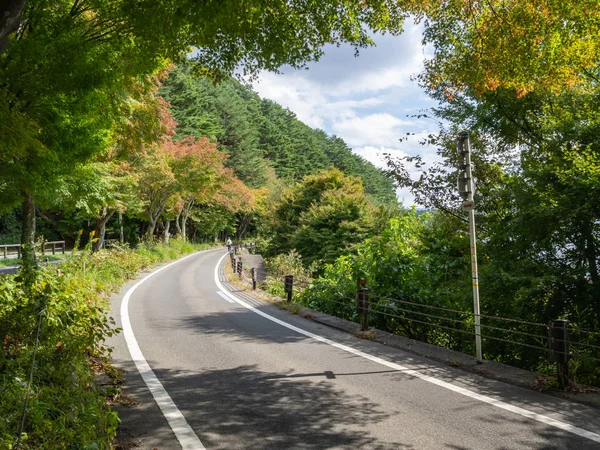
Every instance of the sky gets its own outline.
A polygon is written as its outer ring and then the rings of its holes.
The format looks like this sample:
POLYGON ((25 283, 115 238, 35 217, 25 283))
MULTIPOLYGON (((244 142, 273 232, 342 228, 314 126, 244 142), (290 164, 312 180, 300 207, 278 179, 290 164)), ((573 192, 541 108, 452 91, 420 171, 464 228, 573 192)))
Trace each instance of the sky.
MULTIPOLYGON (((381 35, 372 36, 377 46, 361 50, 356 58, 352 46, 326 47, 324 56, 317 62, 309 64, 308 70, 296 70, 284 67, 281 74, 265 72, 252 85, 261 97, 273 100, 294 112, 300 120, 312 127, 321 129, 332 135, 336 135, 344 139, 354 152, 382 168, 386 167, 382 153, 388 153, 393 156, 413 155, 420 154, 425 162, 430 164, 438 159, 434 148, 419 145, 419 139, 439 130, 433 119, 411 117, 435 106, 435 102, 427 97, 412 78, 422 71, 426 51, 421 44, 421 29, 407 20, 403 34, 399 36, 381 35), (401 142, 399 138, 408 138, 401 142)), ((398 189, 397 193, 400 201, 406 206, 415 204, 412 195, 406 189, 398 189)), ((416 170, 410 173, 416 176, 416 170)))

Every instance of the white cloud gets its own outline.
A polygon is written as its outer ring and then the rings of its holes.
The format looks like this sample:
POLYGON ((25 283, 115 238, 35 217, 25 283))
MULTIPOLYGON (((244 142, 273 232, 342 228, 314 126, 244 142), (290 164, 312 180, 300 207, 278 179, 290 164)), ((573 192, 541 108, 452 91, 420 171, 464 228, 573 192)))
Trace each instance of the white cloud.
MULTIPOLYGON (((254 87, 261 97, 271 99, 294 112, 300 120, 312 127, 319 128, 343 138, 354 151, 380 168, 387 168, 382 153, 388 153, 394 157, 421 154, 425 162, 431 164, 438 158, 433 148, 419 145, 419 140, 436 129, 436 124, 430 121, 404 118, 405 116, 433 106, 432 100, 424 96, 418 85, 411 77, 422 71, 425 52, 421 45, 421 28, 412 25, 407 21, 405 33, 399 37, 389 36, 374 36, 377 47, 361 50, 359 58, 355 58, 351 46, 328 47, 320 61, 309 66, 309 70, 295 71, 285 67, 282 74, 263 73, 254 87), (405 139, 408 133, 418 133, 405 139)), ((414 203, 414 197, 405 189, 399 189, 397 193, 407 206, 414 203)), ((414 177, 418 176, 418 170, 412 166, 408 171, 414 177)))
POLYGON ((423 64, 422 55, 416 52, 400 60, 393 60, 394 65, 363 72, 354 77, 349 78, 333 87, 328 92, 330 95, 339 97, 344 96, 367 92, 378 92, 392 88, 402 88, 414 85, 411 77, 420 73, 423 69, 423 64))
POLYGON ((328 100, 325 96, 321 94, 319 87, 313 83, 299 76, 289 76, 284 83, 281 75, 270 73, 262 73, 260 82, 253 86, 261 97, 268 98, 288 108, 294 112, 301 121, 314 128, 324 128, 323 118, 316 112, 320 105, 327 104, 328 100))
POLYGON ((392 145, 398 141, 402 134, 402 127, 411 126, 412 122, 402 120, 388 113, 378 113, 362 116, 355 115, 341 120, 334 121, 331 128, 334 133, 344 139, 352 147, 370 145, 379 146, 392 145))
MULTIPOLYGON (((412 180, 417 180, 422 171, 433 166, 436 163, 441 161, 440 156, 436 153, 434 148, 427 146, 423 146, 418 143, 425 135, 425 133, 412 136, 402 144, 403 148, 396 147, 374 146, 355 147, 352 151, 382 169, 388 169, 387 162, 387 157, 394 159, 403 157, 420 155, 424 166, 420 168, 415 167, 414 164, 405 163, 405 167, 412 180)), ((415 204, 414 197, 407 188, 397 188, 396 194, 399 200, 406 206, 410 206, 415 204)))

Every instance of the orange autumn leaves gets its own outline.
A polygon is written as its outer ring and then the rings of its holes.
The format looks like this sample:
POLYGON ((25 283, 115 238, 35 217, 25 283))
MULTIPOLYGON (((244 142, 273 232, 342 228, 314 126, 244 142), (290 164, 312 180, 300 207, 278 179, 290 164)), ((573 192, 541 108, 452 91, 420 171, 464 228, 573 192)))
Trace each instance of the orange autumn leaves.
POLYGON ((236 177, 233 169, 225 166, 228 155, 217 149, 216 144, 205 137, 196 139, 191 137, 180 141, 167 140, 160 146, 170 160, 170 167, 177 181, 179 196, 189 199, 193 198, 197 204, 219 206, 234 213, 251 210, 254 205, 254 197, 250 189, 240 180, 236 177))
POLYGON ((426 24, 426 41, 435 47, 434 57, 426 63, 425 86, 443 86, 447 98, 467 88, 473 88, 478 95, 501 88, 513 89, 519 98, 536 89, 558 93, 590 81, 589 73, 594 71, 600 59, 600 0, 491 0, 483 2, 475 0, 414 1, 410 0, 405 4, 417 16, 417 20, 423 19, 426 24))
POLYGON ((138 160, 134 165, 134 169, 137 173, 140 199, 144 213, 150 224, 150 230, 154 230, 156 223, 162 220, 175 220, 185 237, 185 222, 188 217, 194 218, 194 211, 198 208, 214 208, 234 213, 250 211, 254 206, 254 196, 248 187, 236 177, 233 170, 223 165, 229 156, 218 150, 215 144, 205 137, 199 138, 188 138, 176 142, 168 134, 160 141, 144 149, 138 160))

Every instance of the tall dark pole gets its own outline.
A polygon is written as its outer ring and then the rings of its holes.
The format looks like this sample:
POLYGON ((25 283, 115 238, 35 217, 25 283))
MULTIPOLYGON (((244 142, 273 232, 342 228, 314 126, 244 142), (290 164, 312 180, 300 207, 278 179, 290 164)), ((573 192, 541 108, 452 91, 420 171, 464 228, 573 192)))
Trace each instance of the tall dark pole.
POLYGON ((459 172, 458 187, 459 193, 463 199, 463 208, 468 210, 470 237, 470 243, 472 270, 472 282, 474 306, 475 333, 476 343, 476 358, 478 362, 483 362, 482 350, 480 316, 479 287, 477 257, 475 217, 474 202, 474 194, 475 186, 472 171, 471 155, 469 135, 465 130, 459 133, 457 142, 457 146, 459 157, 459 172))

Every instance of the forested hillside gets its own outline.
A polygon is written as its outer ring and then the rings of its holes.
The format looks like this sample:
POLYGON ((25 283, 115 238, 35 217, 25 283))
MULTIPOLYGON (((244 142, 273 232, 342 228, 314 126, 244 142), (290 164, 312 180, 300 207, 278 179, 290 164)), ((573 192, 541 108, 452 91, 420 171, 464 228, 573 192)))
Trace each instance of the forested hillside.
MULTIPOLYGON (((185 234, 187 220, 196 239, 203 239, 220 231, 235 234, 238 220, 243 225, 242 234, 251 218, 239 213, 245 208, 231 205, 233 197, 227 194, 218 199, 204 197, 191 203, 178 195, 153 212, 150 203, 157 190, 176 194, 177 188, 164 182, 170 176, 179 176, 177 158, 183 156, 175 144, 187 138, 202 139, 206 146, 210 140, 223 155, 222 160, 248 188, 260 188, 279 179, 294 183, 306 176, 334 167, 347 175, 361 177, 365 194, 376 204, 393 206, 397 203, 394 182, 388 175, 352 151, 342 139, 311 128, 297 119, 294 113, 267 99, 261 99, 252 89, 231 78, 217 84, 204 77, 194 75, 191 63, 183 63, 171 71, 156 94, 142 100, 131 119, 138 135, 137 141, 117 143, 117 150, 87 166, 78 166, 56 183, 53 191, 38 194, 37 217, 38 234, 47 240, 62 239, 72 243, 79 229, 96 230, 102 241, 104 235, 101 231, 108 228, 110 238, 116 239, 123 224, 125 240, 133 244, 141 233, 154 233, 155 228, 165 234, 165 228, 173 220, 175 233, 185 234), (153 151, 139 153, 134 147, 144 145, 144 139, 152 139, 164 131, 173 134, 173 147, 160 157, 153 151), (156 180, 147 179, 149 167, 161 174, 156 180), (170 168, 160 167, 156 157, 169 159, 170 168), (141 183, 152 184, 150 191, 139 185, 136 191, 132 184, 141 183), (117 210, 122 213, 119 224, 115 214, 117 210), (159 179, 163 182, 160 187, 156 183, 159 179), (168 107, 160 102, 165 99, 168 107)), ((0 216, 0 244, 19 242, 23 219, 21 207, 17 207, 0 216)))
POLYGON ((298 180, 307 175, 334 167, 339 169, 347 175, 361 177, 365 191, 373 200, 388 204, 396 202, 394 183, 388 176, 360 156, 353 154, 351 148, 339 137, 327 135, 324 131, 313 129, 297 119, 293 112, 268 99, 262 99, 251 89, 232 79, 216 85, 205 78, 194 76, 190 66, 183 64, 171 72, 160 93, 170 105, 171 111, 178 124, 176 138, 208 136, 215 137, 219 148, 230 154, 229 165, 234 168, 238 177, 252 188, 263 187, 274 174, 287 180, 298 180))

